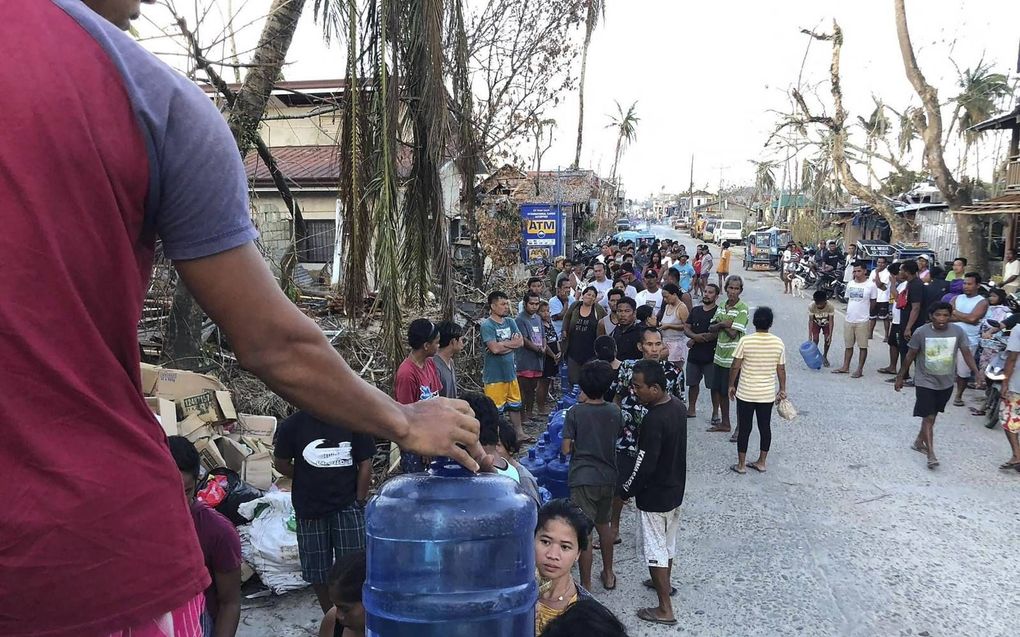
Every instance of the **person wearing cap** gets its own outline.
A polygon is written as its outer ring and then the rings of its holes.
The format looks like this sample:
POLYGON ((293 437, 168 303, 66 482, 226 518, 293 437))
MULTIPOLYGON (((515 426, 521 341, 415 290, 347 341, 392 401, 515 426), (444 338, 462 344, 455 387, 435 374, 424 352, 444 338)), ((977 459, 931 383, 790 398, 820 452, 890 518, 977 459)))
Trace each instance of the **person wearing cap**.
POLYGON ((838 268, 842 260, 842 256, 837 248, 836 241, 829 239, 826 243, 823 249, 818 252, 815 259, 820 271, 832 271, 838 268))
POLYGON ((927 284, 931 282, 932 278, 929 261, 926 255, 921 255, 917 257, 918 271, 917 277, 924 283, 927 284))
MULTIPOLYGON (((408 328, 407 338, 411 351, 398 368, 394 381, 394 395, 397 401, 403 404, 412 404, 419 401, 431 399, 441 395, 443 385, 433 357, 439 350, 440 331, 438 326, 427 319, 420 318, 411 322, 408 328)), ((404 472, 424 471, 425 467, 420 455, 401 452, 401 467, 404 472)))
POLYGON ((663 305, 663 300, 662 291, 659 287, 659 280, 658 273, 653 269, 647 269, 644 274, 645 289, 637 294, 636 299, 638 306, 646 305, 652 308, 654 316, 658 317, 663 305))

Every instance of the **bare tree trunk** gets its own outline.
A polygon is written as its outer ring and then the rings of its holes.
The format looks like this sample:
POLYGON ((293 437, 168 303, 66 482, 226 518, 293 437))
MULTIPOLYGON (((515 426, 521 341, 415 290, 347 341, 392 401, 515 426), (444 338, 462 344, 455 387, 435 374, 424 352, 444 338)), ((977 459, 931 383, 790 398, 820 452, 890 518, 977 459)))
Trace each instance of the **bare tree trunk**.
POLYGON ((582 63, 579 81, 578 130, 577 134, 575 158, 571 168, 577 171, 579 167, 583 141, 584 107, 584 96, 588 53, 597 14, 594 0, 589 0, 587 11, 585 38, 582 51, 582 63))
MULTIPOLYGON (((273 88, 282 68, 304 4, 304 0, 274 0, 271 7, 249 70, 229 112, 227 120, 243 157, 256 142, 258 135, 258 128, 273 88)), ((203 313, 186 287, 179 280, 168 322, 168 331, 164 339, 162 359, 187 361, 201 356, 203 313)), ((295 218, 295 224, 299 223, 300 215, 295 218)))
MULTIPOLYGON (((948 168, 944 155, 942 118, 937 90, 927 82, 919 67, 912 45, 906 18, 905 0, 894 0, 895 19, 899 45, 906 75, 922 103, 924 112, 918 111, 915 115, 915 121, 921 133, 925 148, 925 163, 941 193, 951 208, 955 210, 972 203, 971 185, 965 180, 957 181, 948 168)), ((956 221, 961 255, 968 259, 968 267, 980 272, 988 273, 988 253, 983 237, 983 227, 978 216, 956 214, 956 221)))
POLYGON ((230 110, 227 120, 243 158, 254 144, 254 136, 265 112, 270 95, 280 75, 304 5, 305 0, 273 0, 250 66, 238 94, 234 105, 230 110))
POLYGON ((859 181, 853 174, 846 155, 847 133, 846 127, 847 113, 843 104, 843 99, 840 70, 841 50, 843 42, 843 32, 834 20, 832 36, 825 36, 809 33, 813 38, 832 41, 832 57, 830 65, 830 88, 834 103, 835 113, 833 118, 811 118, 806 102, 800 92, 795 89, 792 94, 798 105, 807 117, 827 126, 833 132, 832 155, 833 165, 841 182, 851 194, 866 202, 884 219, 889 223, 893 240, 905 240, 913 237, 914 231, 910 224, 897 213, 890 203, 879 194, 859 181))

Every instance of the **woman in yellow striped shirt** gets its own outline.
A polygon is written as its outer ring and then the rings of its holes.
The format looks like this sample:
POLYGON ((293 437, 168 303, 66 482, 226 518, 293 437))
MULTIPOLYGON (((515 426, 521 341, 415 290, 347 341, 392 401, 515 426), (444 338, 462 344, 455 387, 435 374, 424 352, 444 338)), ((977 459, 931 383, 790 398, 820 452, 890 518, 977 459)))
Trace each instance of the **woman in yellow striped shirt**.
POLYGON ((777 399, 781 400, 786 397, 785 347, 782 339, 768 332, 773 323, 773 311, 767 307, 760 307, 755 310, 752 321, 756 332, 742 338, 737 344, 731 369, 729 399, 736 399, 738 427, 738 463, 731 466, 731 471, 745 475, 747 465, 763 474, 766 470, 766 460, 770 447, 772 409, 777 399), (753 463, 746 464, 746 456, 751 430, 756 418, 760 435, 760 452, 758 460, 753 463), (777 377, 779 384, 778 394, 775 387, 777 377))

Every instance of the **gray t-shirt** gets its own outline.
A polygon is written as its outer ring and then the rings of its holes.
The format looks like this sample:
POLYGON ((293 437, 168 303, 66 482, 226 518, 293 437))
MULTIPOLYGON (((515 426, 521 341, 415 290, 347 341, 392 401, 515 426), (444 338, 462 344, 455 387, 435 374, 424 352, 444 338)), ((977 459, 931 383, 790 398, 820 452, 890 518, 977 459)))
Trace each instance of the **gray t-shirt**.
POLYGON ((581 403, 570 408, 566 415, 562 438, 573 440, 573 453, 568 476, 569 487, 586 486, 615 486, 617 481, 616 458, 616 441, 623 424, 620 408, 612 403, 595 404, 581 403))
POLYGON ((914 331, 909 342, 909 348, 918 352, 915 361, 914 381, 917 387, 938 390, 944 390, 954 386, 956 375, 956 357, 959 350, 969 347, 967 336, 959 326, 951 323, 943 330, 937 330, 929 323, 914 331))
POLYGON ((446 363, 438 354, 432 357, 442 385, 440 395, 444 397, 456 399, 458 397, 456 373, 454 369, 446 364, 446 363))
MULTIPOLYGON (((541 318, 538 314, 529 315, 525 312, 518 315, 515 320, 518 329, 526 342, 528 341, 544 349, 545 341, 541 318)), ((530 350, 526 347, 521 347, 515 351, 517 373, 526 372, 542 372, 544 368, 544 354, 530 350)))

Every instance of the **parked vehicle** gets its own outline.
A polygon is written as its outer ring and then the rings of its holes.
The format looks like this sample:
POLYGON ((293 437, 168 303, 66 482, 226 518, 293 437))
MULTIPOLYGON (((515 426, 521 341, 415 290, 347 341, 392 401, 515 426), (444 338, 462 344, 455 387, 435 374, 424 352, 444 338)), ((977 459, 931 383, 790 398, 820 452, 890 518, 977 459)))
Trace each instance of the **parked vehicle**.
POLYGON ((700 237, 702 241, 713 242, 717 222, 713 221, 708 221, 705 226, 702 232, 700 237))
POLYGON ((856 242, 857 252, 857 260, 863 262, 869 271, 875 268, 878 257, 886 257, 887 262, 891 262, 895 259, 897 251, 895 247, 883 241, 871 240, 860 240, 856 242))
POLYGON ((748 235, 744 256, 743 265, 745 270, 760 269, 766 269, 779 270, 782 251, 791 240, 792 235, 789 230, 772 227, 773 228, 762 228, 748 235))
POLYGON ((688 223, 687 219, 677 217, 673 219, 672 226, 675 230, 680 230, 688 228, 688 223))
POLYGON ((621 218, 617 220, 616 225, 617 231, 625 231, 629 230, 634 226, 629 218, 621 218))
POLYGON ((846 301, 846 284, 842 281, 843 273, 843 269, 837 269, 819 273, 816 289, 826 292, 828 298, 835 298, 844 302, 846 301))
POLYGON ((742 242, 743 238, 743 222, 738 220, 722 219, 717 225, 714 237, 714 241, 721 244, 724 241, 728 241, 732 244, 738 244, 742 242))

